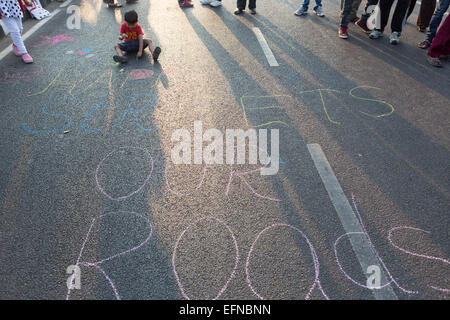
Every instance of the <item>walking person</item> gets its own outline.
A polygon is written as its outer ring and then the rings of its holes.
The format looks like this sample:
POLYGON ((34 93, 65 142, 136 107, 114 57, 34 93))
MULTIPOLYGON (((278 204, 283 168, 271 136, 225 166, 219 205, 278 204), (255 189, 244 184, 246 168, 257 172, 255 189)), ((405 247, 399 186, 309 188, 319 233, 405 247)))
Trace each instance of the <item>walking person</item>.
POLYGON ((222 4, 221 0, 200 0, 200 3, 205 5, 209 4, 212 7, 218 7, 222 6, 222 4))
POLYGON ((350 21, 350 14, 352 9, 353 1, 354 0, 341 0, 340 5, 341 5, 340 18, 340 25, 338 31, 338 36, 343 39, 348 39, 349 35, 348 34, 348 25, 350 21))
POLYGON ((441 63, 440 59, 448 59, 450 55, 450 16, 448 16, 438 31, 435 37, 427 54, 428 56, 428 62, 433 66, 438 67, 442 67, 442 63, 441 63))
MULTIPOLYGON (((436 6, 436 0, 420 0, 422 1, 420 7, 419 13, 417 21, 417 27, 418 31, 423 32, 425 32, 429 25, 434 11, 436 6)), ((411 0, 408 11, 407 16, 407 20, 413 11, 416 3, 416 0, 411 0)))
MULTIPOLYGON (((302 5, 299 9, 294 12, 295 15, 299 16, 307 14, 308 9, 310 2, 310 0, 304 0, 304 1, 302 5)), ((324 17, 326 15, 323 13, 322 4, 322 0, 315 0, 316 5, 313 9, 313 11, 316 15, 320 17, 324 17)))
POLYGON ((11 36, 13 42, 12 47, 14 54, 21 57, 24 63, 33 63, 33 58, 29 54, 24 44, 22 37, 22 33, 23 29, 22 22, 24 6, 32 6, 33 4, 28 0, 0 0, 0 18, 3 22, 5 26, 8 30, 11 36))
POLYGON ((437 30, 444 16, 450 5, 450 0, 440 0, 436 9, 432 17, 427 34, 426 39, 418 44, 418 48, 425 49, 429 48, 435 36, 436 36, 437 30))
MULTIPOLYGON (((391 30, 392 32, 389 38, 391 44, 395 45, 399 43, 404 21, 406 16, 410 0, 397 0, 397 2, 391 23, 391 30)), ((380 0, 379 4, 380 8, 381 20, 381 25, 379 29, 377 28, 372 31, 369 36, 372 39, 377 39, 381 37, 388 22, 391 10, 394 0, 380 0)))
MULTIPOLYGON (((235 15, 238 15, 244 12, 246 5, 247 0, 237 0, 237 8, 234 12, 235 15)), ((256 0, 249 0, 249 2, 248 7, 251 14, 256 14, 256 0)))

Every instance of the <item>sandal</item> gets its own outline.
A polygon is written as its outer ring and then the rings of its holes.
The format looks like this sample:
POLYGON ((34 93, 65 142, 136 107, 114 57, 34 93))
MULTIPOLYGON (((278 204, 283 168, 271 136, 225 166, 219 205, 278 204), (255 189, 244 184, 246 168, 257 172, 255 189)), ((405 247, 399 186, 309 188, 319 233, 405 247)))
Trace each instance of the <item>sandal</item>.
POLYGON ((435 67, 442 67, 442 63, 440 62, 439 58, 435 58, 428 56, 427 59, 430 65, 434 66, 435 67))
POLYGON ((422 49, 426 49, 430 47, 431 43, 429 42, 431 41, 425 40, 419 43, 418 44, 417 46, 422 49))
POLYGON ((113 4, 108 4, 108 8, 118 8, 122 7, 122 5, 118 3, 111 3, 113 4))

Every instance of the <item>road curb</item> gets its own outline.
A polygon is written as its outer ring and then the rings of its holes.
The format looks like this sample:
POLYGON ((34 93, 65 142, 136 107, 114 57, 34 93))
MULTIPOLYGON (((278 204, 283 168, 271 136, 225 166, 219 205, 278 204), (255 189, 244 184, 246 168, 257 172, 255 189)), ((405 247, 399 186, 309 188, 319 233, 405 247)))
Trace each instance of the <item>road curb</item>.
MULTIPOLYGON (((40 2, 43 8, 46 8, 53 0, 40 0, 40 2)), ((2 25, 0 23, 0 40, 1 40, 5 37, 7 32, 4 30, 2 25)), ((32 19, 31 15, 30 14, 28 11, 25 11, 23 19, 23 21, 30 19, 32 19)))

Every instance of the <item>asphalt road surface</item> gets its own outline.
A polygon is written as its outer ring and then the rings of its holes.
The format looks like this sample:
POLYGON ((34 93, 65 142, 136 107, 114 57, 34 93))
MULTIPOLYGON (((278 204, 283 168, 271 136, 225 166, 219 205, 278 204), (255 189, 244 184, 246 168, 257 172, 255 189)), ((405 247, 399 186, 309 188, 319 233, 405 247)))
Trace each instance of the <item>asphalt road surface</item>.
MULTIPOLYGON (((325 18, 319 18, 311 12, 302 18, 292 15, 299 3, 288 0, 257 0, 257 15, 234 16, 235 2, 224 0, 221 8, 210 8, 194 0, 194 8, 181 9, 176 1, 143 0, 119 9, 108 9, 101 0, 73 0, 70 5, 80 5, 81 29, 67 29, 67 7, 59 8, 60 3, 52 3, 47 9, 56 13, 24 41, 36 62, 27 66, 11 53, 0 60, 0 214, 0 299, 450 299, 450 134, 450 62, 439 70, 428 65, 425 52, 415 46, 425 36, 416 30, 417 9, 406 26, 398 46, 390 45, 386 37, 373 41, 351 25, 348 41, 337 38, 338 1, 324 1, 325 18), (173 131, 186 128, 193 138, 194 121, 201 121, 204 130, 249 129, 279 129, 279 171, 274 175, 260 175, 261 164, 174 164, 171 157, 173 131), (112 58, 124 12, 135 8, 147 37, 163 49, 158 64, 153 62, 147 49, 140 60, 129 54, 127 64, 117 65, 112 58), (67 284, 71 265, 79 267, 80 277, 67 284), (261 34, 270 50, 263 49, 261 34)), ((10 46, 10 38, 0 41, 0 51, 10 46)), ((25 32, 36 25, 36 21, 25 21, 25 32)))

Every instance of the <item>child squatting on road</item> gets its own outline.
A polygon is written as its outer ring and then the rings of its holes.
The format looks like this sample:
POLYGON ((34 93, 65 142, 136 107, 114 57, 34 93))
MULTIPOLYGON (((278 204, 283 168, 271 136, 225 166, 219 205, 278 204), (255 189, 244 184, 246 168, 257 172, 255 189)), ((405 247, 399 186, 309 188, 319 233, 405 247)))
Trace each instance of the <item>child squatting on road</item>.
POLYGON ((141 58, 144 49, 148 46, 153 58, 154 62, 156 62, 161 52, 161 48, 157 47, 155 48, 151 40, 143 38, 144 33, 141 27, 138 23, 138 17, 137 12, 133 10, 125 13, 124 19, 125 21, 121 26, 120 30, 119 39, 123 41, 115 45, 115 49, 118 54, 113 56, 114 61, 122 63, 126 63, 127 59, 124 55, 123 51, 126 53, 137 52, 137 58, 141 58))

